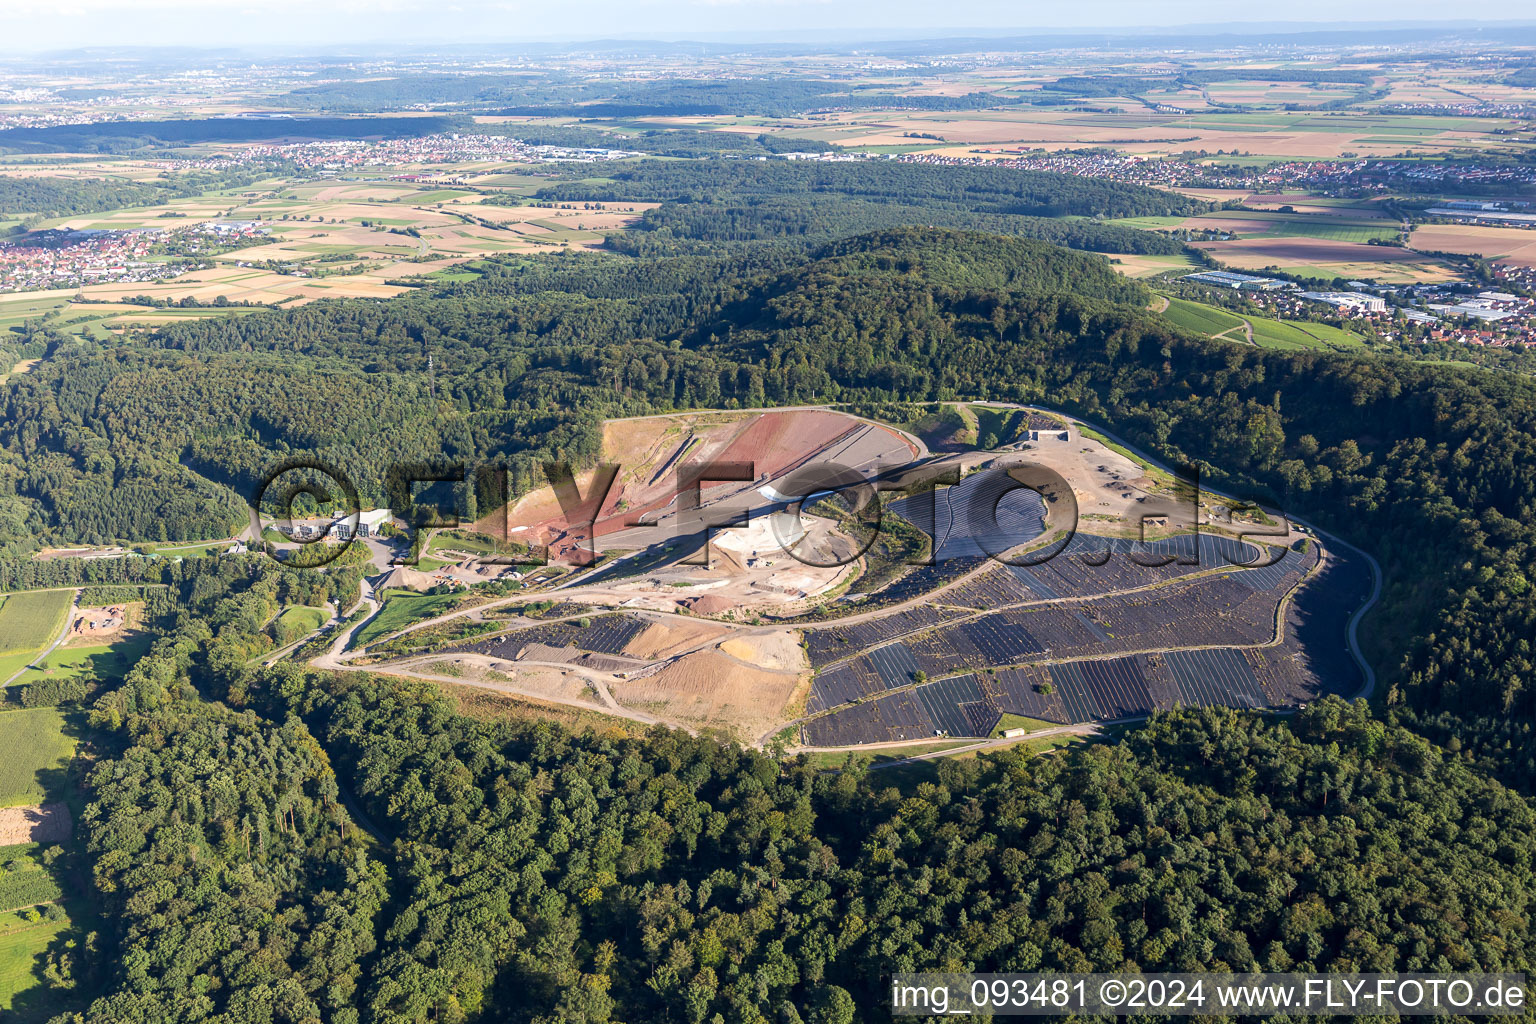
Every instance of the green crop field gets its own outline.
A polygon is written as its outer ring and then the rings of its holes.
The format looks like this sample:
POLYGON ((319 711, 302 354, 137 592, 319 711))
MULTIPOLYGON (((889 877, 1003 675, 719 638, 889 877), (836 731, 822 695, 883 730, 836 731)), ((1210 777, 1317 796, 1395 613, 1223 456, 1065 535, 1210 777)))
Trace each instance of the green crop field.
POLYGON ((27 320, 44 317, 63 309, 69 302, 68 296, 46 295, 46 296, 18 298, 0 301, 0 329, 19 327, 27 320))
POLYGON ((20 592, 8 595, 0 606, 0 653, 12 653, 35 650, 44 646, 57 636, 64 623, 64 619, 73 597, 72 591, 64 590, 20 592))
POLYGON ((431 191, 407 194, 391 201, 398 203, 427 203, 440 202, 462 198, 474 195, 474 193, 449 189, 440 189, 431 191))
POLYGON ((1188 218, 1180 216, 1154 216, 1147 216, 1114 219, 1108 222, 1116 225, 1144 230, 1154 230, 1179 226, 1185 222, 1188 218))
POLYGON ((50 873, 40 864, 28 857, 0 854, 0 859, 6 863, 6 870, 0 873, 0 912, 35 906, 55 901, 61 896, 60 888, 50 873))
POLYGON ((1374 241, 1393 241, 1399 236, 1397 223, 1383 219, 1358 220, 1323 216, 1310 218, 1289 217, 1250 237, 1301 237, 1364 244, 1374 241))
POLYGON ((1171 298, 1168 309, 1162 314, 1179 327, 1206 336, 1221 334, 1234 329, 1241 329, 1244 318, 1222 309, 1188 300, 1171 298))
POLYGON ((1364 338, 1350 331, 1325 324, 1315 323, 1301 323, 1290 321, 1296 326, 1315 337, 1326 345, 1345 348, 1358 348, 1364 344, 1364 338))
POLYGON ((1279 321, 1260 318, 1252 319, 1255 344, 1261 347, 1284 349, 1319 348, 1324 347, 1316 337, 1290 324, 1279 321))
POLYGON ((56 708, 34 708, 0 713, 0 806, 20 806, 41 803, 48 794, 41 776, 45 773, 61 771, 73 756, 76 741, 65 733, 65 718, 56 708))
POLYGON ((1227 310, 1183 299, 1170 298, 1168 309, 1163 315, 1180 327, 1209 337, 1231 331, 1226 337, 1237 342, 1246 342, 1246 333, 1240 330, 1244 318, 1251 324, 1254 344, 1262 347, 1278 349, 1340 349, 1360 347, 1364 342, 1360 336, 1346 330, 1319 323, 1286 321, 1254 316, 1241 317, 1227 310))

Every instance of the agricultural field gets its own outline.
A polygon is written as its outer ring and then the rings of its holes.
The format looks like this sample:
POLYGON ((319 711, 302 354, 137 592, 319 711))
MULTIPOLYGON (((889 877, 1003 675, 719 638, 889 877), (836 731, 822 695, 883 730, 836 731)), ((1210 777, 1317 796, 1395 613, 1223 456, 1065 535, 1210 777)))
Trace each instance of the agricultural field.
POLYGON ((1352 216, 1349 209, 1317 207, 1306 211, 1291 206, 1292 213, 1279 210, 1270 211, 1261 208, 1221 211, 1183 220, 1177 226, 1188 229, 1201 229, 1228 232, 1239 238, 1310 238, 1361 244, 1377 241, 1392 241, 1398 237, 1398 222, 1382 216, 1352 216))
MULTIPOLYGON (((776 118, 770 133, 813 139, 846 148, 876 152, 915 148, 939 155, 975 157, 977 146, 1051 150, 1101 147, 1135 155, 1169 156, 1197 150, 1235 152, 1259 162, 1275 159, 1337 159, 1345 155, 1388 157, 1411 151, 1428 154, 1506 150, 1508 124, 1496 118, 1427 116, 1364 110, 1262 110, 1228 113, 1180 92, 1183 102, 1152 93, 1146 99, 1184 108, 1185 112, 1154 112, 1132 97, 1096 97, 1086 101, 1103 110, 1014 106, 962 111, 847 111, 776 118), (913 142, 912 134, 939 136, 937 140, 913 142)), ((1302 83, 1243 82, 1211 85, 1213 101, 1224 87, 1254 103, 1326 102, 1354 95, 1357 85, 1314 89, 1302 83), (1306 99, 1281 99, 1282 94, 1305 95, 1306 99)), ((668 118, 675 126, 717 131, 764 131, 752 118, 668 118)))
POLYGON ((1222 308, 1181 298, 1168 298, 1168 306, 1163 315, 1182 328, 1212 338, 1251 343, 1259 347, 1283 349, 1339 349, 1360 347, 1365 342, 1359 335, 1331 325, 1311 322, 1279 320, 1246 314, 1241 315, 1222 308))
POLYGON ((1218 337, 1242 331, 1246 319, 1221 308, 1179 298, 1170 298, 1168 307, 1162 314, 1181 328, 1209 337, 1218 337))
POLYGON ((0 606, 0 679, 7 679, 56 639, 64 625, 75 592, 67 590, 20 591, 6 596, 0 606))
POLYGON ((74 754, 75 740, 63 714, 53 707, 0 711, 0 807, 34 805, 43 801, 57 784, 56 780, 74 754))
POLYGON ((1221 241, 1190 243, 1193 247, 1201 249, 1227 268, 1239 271, 1260 271, 1272 268, 1285 273, 1327 282, 1337 278, 1373 280, 1385 284, 1414 284, 1443 282, 1458 279, 1455 269, 1437 259, 1396 246, 1374 245, 1297 236, 1262 236, 1221 241))
POLYGON ((0 876, 0 915, 52 902, 60 898, 61 892, 56 882, 39 858, 41 850, 39 844, 23 844, 0 847, 0 864, 5 867, 0 876))
POLYGON ((1201 269, 1201 265, 1188 255, 1181 253, 1176 254, 1156 254, 1142 255, 1120 254, 1104 254, 1117 271, 1131 278, 1149 278, 1168 273, 1192 273, 1201 269))
POLYGON ((117 302, 95 301, 75 301, 76 290, 0 293, 0 330, 18 333, 25 322, 39 320, 60 333, 101 341, 120 335, 129 330, 192 319, 245 315, 258 311, 252 308, 232 307, 200 308, 164 308, 117 302))
MULTIPOLYGON (((395 296, 408 289, 391 281, 454 274, 457 266, 493 254, 591 248, 602 244, 607 234, 631 223, 651 204, 584 204, 591 208, 486 205, 501 194, 522 195, 526 189, 497 186, 454 188, 389 181, 296 183, 273 178, 232 194, 216 193, 149 206, 56 218, 38 223, 37 228, 112 230, 177 227, 208 221, 256 222, 270 234, 271 241, 214 256, 215 266, 161 281, 90 285, 78 290, 89 303, 70 306, 74 331, 97 338, 129 326, 147 326, 189 315, 228 315, 231 310, 182 310, 147 307, 89 308, 139 296, 170 301, 185 299, 294 306, 321 298, 395 296)), ((10 319, 0 296, 0 328, 10 319)), ((74 296, 70 290, 49 294, 49 298, 74 296)))
POLYGON ((1414 228, 1410 243, 1412 248, 1432 252, 1447 252, 1484 257, 1521 266, 1536 267, 1536 231, 1527 229, 1466 224, 1427 224, 1414 228))
POLYGON ((1265 106, 1278 107, 1285 104, 1299 104, 1316 105, 1350 98, 1359 90, 1359 86, 1351 83, 1320 85, 1292 82, 1233 81, 1210 83, 1203 92, 1209 103, 1224 106, 1265 106))
POLYGON ((1301 321, 1281 321, 1264 318, 1251 318, 1254 344, 1260 347, 1291 349, 1340 349, 1361 347, 1364 343, 1361 337, 1346 330, 1326 324, 1301 321))
MULTIPOLYGON (((1241 270, 1273 269, 1326 281, 1337 277, 1374 279, 1383 283, 1430 283, 1455 279, 1457 270, 1444 262, 1412 250, 1432 247, 1415 243, 1412 249, 1399 245, 1404 225, 1386 214, 1378 201, 1281 194, 1199 195, 1210 200, 1240 200, 1241 208, 1221 209, 1192 217, 1143 217, 1118 219, 1115 224, 1151 231, 1197 232, 1189 244, 1208 253, 1229 269, 1241 270)), ((1148 277, 1194 263, 1181 256, 1110 256, 1120 271, 1134 277, 1148 277)))

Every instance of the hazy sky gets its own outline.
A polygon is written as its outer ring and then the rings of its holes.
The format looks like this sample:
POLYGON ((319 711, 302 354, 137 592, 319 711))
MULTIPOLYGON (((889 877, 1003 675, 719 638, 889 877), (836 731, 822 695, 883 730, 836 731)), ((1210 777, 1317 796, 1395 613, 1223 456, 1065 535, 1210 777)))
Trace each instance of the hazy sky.
POLYGON ((1294 0, 1282 4, 1221 5, 1205 0, 952 0, 943 4, 927 0, 562 0, 535 2, 477 0, 0 0, 0 37, 11 51, 110 45, 165 45, 233 46, 274 43, 322 45, 351 42, 511 42, 534 39, 586 39, 633 35, 674 39, 726 33, 762 33, 765 41, 808 32, 868 33, 871 38, 920 30, 1062 28, 1121 29, 1130 27, 1243 22, 1391 22, 1401 19, 1505 20, 1536 15, 1530 0, 1461 0, 1452 7, 1436 0, 1294 0))

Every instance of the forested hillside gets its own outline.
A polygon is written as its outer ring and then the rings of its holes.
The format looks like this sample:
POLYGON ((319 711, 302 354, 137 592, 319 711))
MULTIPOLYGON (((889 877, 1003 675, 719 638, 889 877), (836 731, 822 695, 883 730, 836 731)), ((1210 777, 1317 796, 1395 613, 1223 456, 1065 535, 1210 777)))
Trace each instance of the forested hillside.
POLYGON ((1035 759, 1020 751, 939 766, 935 778, 914 785, 856 769, 835 774, 659 729, 643 738, 570 734, 547 724, 483 722, 459 716, 433 686, 396 680, 327 679, 292 668, 252 672, 197 651, 211 625, 189 611, 118 692, 100 700, 92 716, 122 747, 93 771, 84 828, 111 929, 97 971, 111 991, 69 1024, 163 1020, 652 1022, 708 1020, 842 1022, 882 1019, 886 972, 897 970, 1520 970, 1532 962, 1534 814, 1529 802, 1366 709, 1328 699, 1285 724, 1224 711, 1184 712, 1157 719, 1121 744, 1035 759), (369 846, 341 809, 341 790, 354 792, 385 842, 369 846), (221 696, 252 707, 237 713, 206 699, 221 696))
POLYGON ((565 182, 539 191, 540 198, 563 202, 610 200, 662 203, 644 213, 639 232, 618 236, 613 244, 629 252, 676 238, 723 242, 786 238, 817 241, 915 224, 1016 234, 1074 248, 1113 253, 1174 253, 1182 244, 1166 234, 1139 230, 1083 218, 1194 214, 1207 208, 1204 203, 1162 190, 1070 175, 989 167, 947 167, 881 162, 754 162, 717 160, 682 162, 644 161, 612 173, 612 179, 565 182))
POLYGON ((805 247, 781 244, 676 256, 566 255, 489 264, 482 277, 384 302, 338 302, 165 326, 146 338, 101 343, 37 333, 49 357, 0 389, 0 478, 12 551, 46 537, 217 536, 239 521, 241 493, 280 456, 301 451, 339 463, 373 499, 391 462, 451 458, 504 461, 525 488, 542 458, 595 459, 603 416, 678 408, 846 401, 873 413, 892 402, 994 398, 1047 403, 1101 421, 1168 458, 1193 460, 1222 485, 1263 495, 1373 550, 1387 570, 1383 612, 1370 621, 1386 710, 1322 701, 1287 721, 1210 710, 1162 716, 1118 742, 1041 759, 1020 752, 942 765, 926 780, 855 769, 837 774, 680 734, 570 733, 549 723, 474 721, 430 685, 258 665, 274 643, 267 625, 285 599, 356 601, 357 567, 308 574, 255 558, 56 563, 0 560, 0 584, 155 582, 154 647, 120 686, 90 697, 93 756, 81 826, 102 917, 94 958, 76 950, 73 976, 99 999, 59 1024, 250 1019, 378 1024, 444 1020, 861 1022, 882 1019, 883 972, 901 969, 1531 970, 1533 902, 1530 649, 1536 606, 1528 575, 1536 517, 1536 389, 1519 377, 1379 358, 1250 350, 1184 337, 1101 259, 1022 238, 906 228, 805 247))

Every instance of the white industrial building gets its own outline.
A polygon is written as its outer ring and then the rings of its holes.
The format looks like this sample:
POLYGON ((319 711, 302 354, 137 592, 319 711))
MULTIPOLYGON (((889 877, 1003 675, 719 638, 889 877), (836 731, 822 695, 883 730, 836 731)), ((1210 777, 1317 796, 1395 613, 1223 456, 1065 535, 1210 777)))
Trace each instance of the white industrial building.
POLYGON ((1224 271, 1205 271, 1187 275, 1183 279, 1242 290, 1274 291, 1292 287, 1289 283, 1275 279, 1224 271))
POLYGON ((1385 300, 1377 296, 1364 294, 1344 292, 1301 292, 1300 297, 1309 300, 1328 304, 1343 309, 1347 309, 1359 312, 1383 312, 1387 309, 1385 300))
POLYGON ((377 536, 382 525, 391 519, 390 509, 376 509, 357 513, 355 517, 350 514, 295 520, 277 527, 280 531, 295 539, 307 540, 325 537, 344 541, 352 538, 355 525, 356 536, 363 537, 377 536))

